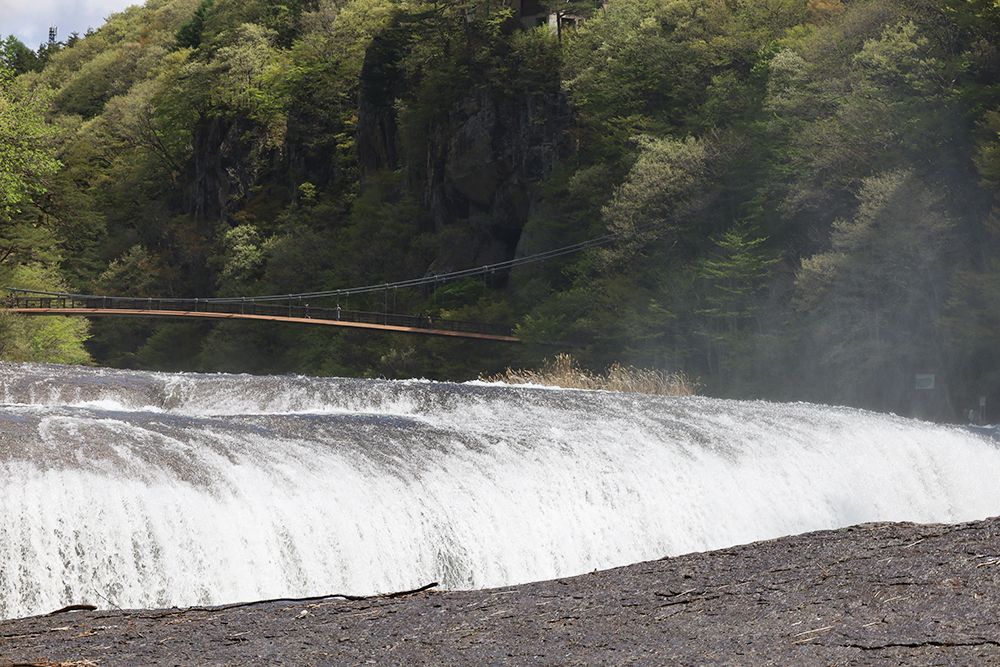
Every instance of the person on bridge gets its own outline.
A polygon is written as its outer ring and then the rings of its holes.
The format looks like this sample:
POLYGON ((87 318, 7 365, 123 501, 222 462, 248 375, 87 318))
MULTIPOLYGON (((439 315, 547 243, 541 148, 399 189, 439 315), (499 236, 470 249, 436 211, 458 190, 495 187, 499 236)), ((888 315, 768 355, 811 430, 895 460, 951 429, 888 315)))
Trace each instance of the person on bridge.
POLYGON ((341 318, 341 307, 338 302, 335 309, 336 320, 340 320, 341 318))

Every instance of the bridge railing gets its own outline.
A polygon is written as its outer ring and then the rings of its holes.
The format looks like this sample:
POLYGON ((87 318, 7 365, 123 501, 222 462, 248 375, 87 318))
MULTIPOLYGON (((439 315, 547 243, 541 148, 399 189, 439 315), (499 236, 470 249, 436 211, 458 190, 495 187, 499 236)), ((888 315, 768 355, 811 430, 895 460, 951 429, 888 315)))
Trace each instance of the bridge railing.
POLYGON ((413 315, 349 310, 337 308, 315 307, 299 302, 282 303, 273 301, 261 302, 250 299, 227 301, 192 299, 178 299, 78 296, 68 295, 37 295, 16 292, 9 295, 3 305, 14 308, 51 309, 106 310, 197 312, 336 321, 422 329, 429 329, 498 336, 512 336, 512 327, 500 324, 433 318, 426 315, 413 315))

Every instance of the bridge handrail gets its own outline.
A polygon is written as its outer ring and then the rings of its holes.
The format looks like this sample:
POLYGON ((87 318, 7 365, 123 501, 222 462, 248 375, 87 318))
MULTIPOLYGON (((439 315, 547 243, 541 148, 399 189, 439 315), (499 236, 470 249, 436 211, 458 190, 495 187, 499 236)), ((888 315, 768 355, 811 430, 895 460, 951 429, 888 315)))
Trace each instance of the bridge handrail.
POLYGON ((457 332, 507 336, 512 335, 512 327, 503 324, 432 318, 427 315, 413 315, 319 307, 312 307, 308 303, 290 302, 282 305, 273 301, 262 303, 252 298, 224 302, 202 299, 102 296, 47 292, 17 288, 1 288, 11 293, 4 305, 17 308, 154 311, 198 312, 337 321, 421 329, 434 329, 457 332))

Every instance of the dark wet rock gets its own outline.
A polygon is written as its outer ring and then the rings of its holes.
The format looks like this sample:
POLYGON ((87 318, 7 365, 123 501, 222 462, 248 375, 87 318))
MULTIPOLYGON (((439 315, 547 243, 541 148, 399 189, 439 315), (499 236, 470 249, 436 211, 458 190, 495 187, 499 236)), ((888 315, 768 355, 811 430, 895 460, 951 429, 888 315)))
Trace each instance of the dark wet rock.
POLYGON ((430 591, 395 597, 272 602, 213 608, 123 611, 82 611, 0 622, 0 665, 43 663, 95 664, 104 667, 144 665, 611 665, 640 664, 701 665, 959 665, 1000 663, 1000 518, 958 525, 871 524, 808 534, 629 566, 570 578, 482 591, 430 591))

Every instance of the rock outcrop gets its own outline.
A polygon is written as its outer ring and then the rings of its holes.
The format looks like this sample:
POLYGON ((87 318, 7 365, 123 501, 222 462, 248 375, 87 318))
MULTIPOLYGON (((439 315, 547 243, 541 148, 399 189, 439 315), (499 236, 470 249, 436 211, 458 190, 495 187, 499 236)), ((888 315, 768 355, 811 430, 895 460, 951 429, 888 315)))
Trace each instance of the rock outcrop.
POLYGON ((456 223, 466 226, 467 240, 458 246, 464 248, 464 257, 444 258, 446 265, 439 269, 452 270, 513 259, 522 228, 542 200, 541 185, 571 150, 567 132, 573 123, 568 101, 561 97, 554 99, 527 97, 518 100, 498 99, 487 86, 470 90, 434 128, 429 142, 423 193, 424 205, 431 213, 437 230, 456 223))
POLYGON ((441 273, 513 259, 522 228, 542 198, 540 184, 548 178, 557 164, 573 151, 568 132, 573 124, 573 115, 565 94, 501 94, 485 83, 471 87, 444 112, 433 116, 423 127, 403 129, 399 103, 407 94, 398 60, 404 51, 398 36, 390 32, 374 40, 363 67, 359 110, 357 147, 363 181, 379 170, 405 170, 410 176, 410 187, 419 192, 423 208, 428 212, 435 232, 448 231, 448 241, 429 273, 441 273), (403 146, 405 130, 420 137, 411 136, 409 153, 403 146), (419 155, 414 152, 413 145, 420 145, 419 155))

